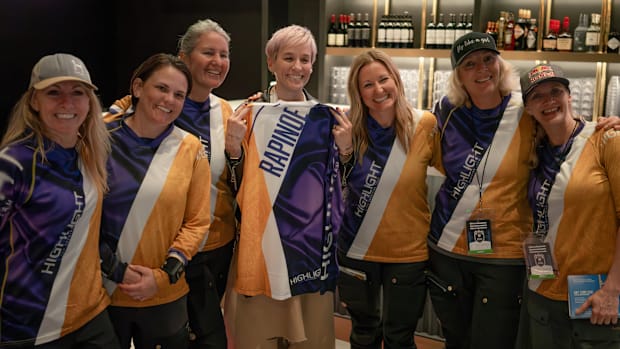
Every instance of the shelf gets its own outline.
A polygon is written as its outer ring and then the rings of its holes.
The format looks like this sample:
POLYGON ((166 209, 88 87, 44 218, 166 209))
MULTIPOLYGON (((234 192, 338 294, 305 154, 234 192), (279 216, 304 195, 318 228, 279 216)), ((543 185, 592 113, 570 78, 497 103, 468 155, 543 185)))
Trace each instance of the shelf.
MULTIPOLYGON (((597 62, 620 63, 620 54, 594 53, 568 52, 527 51, 500 51, 503 58, 507 60, 527 60, 532 61, 536 60, 553 61, 588 62, 597 62)), ((446 49, 406 49, 384 48, 378 48, 392 57, 407 57, 412 58, 419 57, 446 58, 450 58, 450 50, 446 49)), ((370 48, 329 47, 326 47, 326 54, 336 56, 357 56, 370 48)))
MULTIPOLYGON (((444 58, 450 58, 450 50, 434 49, 415 49, 411 48, 407 49, 385 48, 377 48, 392 57, 405 57, 412 58, 421 57, 444 58)), ((364 52, 369 49, 368 47, 364 48, 335 47, 334 47, 326 47, 326 55, 343 56, 356 56, 364 52)))

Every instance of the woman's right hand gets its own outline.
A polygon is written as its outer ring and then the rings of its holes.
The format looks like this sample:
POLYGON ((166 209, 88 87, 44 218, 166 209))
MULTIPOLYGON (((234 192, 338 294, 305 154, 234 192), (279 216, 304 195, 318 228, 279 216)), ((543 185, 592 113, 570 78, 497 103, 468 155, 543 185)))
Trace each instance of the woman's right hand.
POLYGON ((119 289, 124 293, 135 300, 142 301, 152 298, 158 291, 158 287, 155 278, 153 269, 143 266, 130 264, 127 269, 130 269, 140 275, 140 281, 135 283, 127 284, 124 283, 118 284, 119 289))
POLYGON ((248 114, 250 110, 249 105, 250 103, 260 99, 262 96, 262 92, 258 92, 251 96, 237 108, 235 110, 231 117, 227 119, 227 124, 225 142, 225 150, 229 157, 233 158, 237 158, 241 157, 242 151, 242 147, 241 145, 247 131, 247 122, 248 114))
POLYGON ((345 112, 345 109, 337 108, 331 111, 338 124, 333 127, 332 133, 334 137, 339 152, 341 156, 348 156, 352 154, 353 150, 352 128, 352 124, 345 112))

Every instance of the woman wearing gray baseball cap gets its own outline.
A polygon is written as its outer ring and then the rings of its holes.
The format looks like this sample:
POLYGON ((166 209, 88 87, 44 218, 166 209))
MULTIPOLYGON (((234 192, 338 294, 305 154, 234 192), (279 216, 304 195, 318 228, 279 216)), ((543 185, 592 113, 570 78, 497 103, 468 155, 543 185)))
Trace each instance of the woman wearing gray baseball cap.
POLYGON ((523 305, 528 314, 521 319, 522 348, 532 349, 563 348, 619 348, 620 334, 612 325, 617 324, 619 315, 620 273, 619 243, 620 225, 617 218, 620 210, 620 133, 614 130, 596 130, 595 123, 582 120, 572 109, 569 81, 558 65, 542 64, 532 68, 520 77, 525 109, 535 120, 535 149, 532 153, 532 169, 529 179, 528 197, 534 222, 533 236, 528 241, 526 252, 539 253, 543 250, 548 251, 547 258, 560 268, 548 279, 530 278, 523 305), (605 282, 599 290, 586 288, 592 294, 583 296, 584 288, 571 286, 598 279, 606 276, 605 282), (586 302, 573 303, 570 296, 575 294, 586 302), (582 200, 587 195, 588 201, 582 200))
POLYGON ((527 198, 527 186, 529 175, 528 161, 533 142, 533 120, 524 111, 517 73, 511 64, 501 58, 492 37, 486 33, 473 32, 459 38, 453 45, 451 55, 452 70, 446 95, 439 100, 433 109, 440 131, 443 167, 446 177, 436 196, 429 236, 429 269, 430 292, 434 308, 441 322, 447 348, 480 349, 510 348, 514 346, 517 334, 525 273, 522 242, 527 232, 531 231, 532 219, 527 198))
POLYGON ((0 308, 0 348, 120 348, 106 309, 111 300, 103 288, 98 249, 102 199, 107 190, 105 162, 110 148, 108 137, 101 115, 101 108, 87 68, 80 59, 72 55, 61 53, 42 57, 33 69, 29 87, 15 106, 5 135, 0 145, 0 244, 0 276, 3 281, 0 308))

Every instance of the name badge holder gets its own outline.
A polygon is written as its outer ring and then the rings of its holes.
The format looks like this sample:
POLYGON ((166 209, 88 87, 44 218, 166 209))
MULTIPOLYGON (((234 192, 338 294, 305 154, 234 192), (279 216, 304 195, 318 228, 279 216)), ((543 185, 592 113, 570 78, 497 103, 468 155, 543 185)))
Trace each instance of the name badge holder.
POLYGON ((492 231, 491 226, 493 211, 488 208, 477 208, 471 215, 469 220, 466 221, 467 238, 468 246, 468 254, 486 254, 493 253, 492 242, 492 231))
POLYGON ((544 242, 542 238, 532 233, 525 240, 523 244, 524 258, 526 266, 527 276, 529 280, 542 279, 555 279, 558 275, 558 269, 552 254, 550 245, 548 242, 544 242))

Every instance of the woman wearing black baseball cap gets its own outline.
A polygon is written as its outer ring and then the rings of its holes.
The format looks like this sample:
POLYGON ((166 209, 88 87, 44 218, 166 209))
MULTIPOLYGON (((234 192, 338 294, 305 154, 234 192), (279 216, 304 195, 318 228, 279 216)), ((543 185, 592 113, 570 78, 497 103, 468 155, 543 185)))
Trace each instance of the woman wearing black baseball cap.
POLYGON ((527 197, 527 186, 529 175, 528 161, 533 142, 534 122, 524 111, 518 76, 511 64, 501 58, 492 37, 486 33, 472 32, 459 38, 452 47, 451 60, 453 70, 448 83, 447 94, 433 107, 440 131, 443 167, 446 177, 436 196, 429 235, 430 292, 434 308, 441 322, 447 348, 497 349, 513 347, 517 334, 525 271, 522 246, 522 242, 533 225, 527 197))
POLYGON ((485 349, 508 348, 514 344, 517 332, 524 274, 521 234, 531 228, 531 218, 526 214, 529 208, 526 198, 526 188, 528 173, 527 160, 531 143, 532 127, 531 119, 524 117, 521 96, 518 92, 518 76, 510 63, 501 58, 492 37, 484 33, 472 32, 458 39, 453 46, 451 55, 452 71, 446 95, 434 106, 441 137, 442 155, 446 178, 436 197, 436 204, 432 216, 429 238, 431 285, 430 291, 435 310, 442 324, 447 348, 468 348, 485 349))

